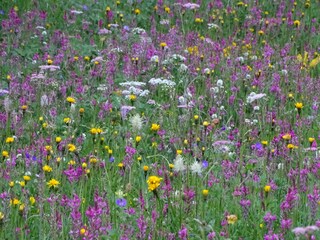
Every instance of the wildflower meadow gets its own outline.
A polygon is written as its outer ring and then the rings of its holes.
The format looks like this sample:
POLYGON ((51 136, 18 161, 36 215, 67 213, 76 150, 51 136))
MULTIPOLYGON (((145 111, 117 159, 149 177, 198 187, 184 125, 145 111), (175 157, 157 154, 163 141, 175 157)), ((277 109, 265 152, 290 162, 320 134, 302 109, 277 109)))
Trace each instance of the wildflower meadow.
POLYGON ((320 0, 266 0, 262 1, 198 0, 191 2, 183 0, 0 0, 0 137, 0 239, 79 239, 83 240, 100 239, 140 240, 149 239, 188 240, 237 239, 241 240, 320 239, 320 150, 317 146, 320 142, 320 0))

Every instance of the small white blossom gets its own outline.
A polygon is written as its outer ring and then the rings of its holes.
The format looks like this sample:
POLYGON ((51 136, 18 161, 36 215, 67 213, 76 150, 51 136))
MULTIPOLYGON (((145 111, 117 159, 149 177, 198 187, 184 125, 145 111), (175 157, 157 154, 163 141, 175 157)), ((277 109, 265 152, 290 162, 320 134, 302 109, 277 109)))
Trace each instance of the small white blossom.
POLYGON ((142 129, 143 122, 142 119, 139 114, 136 114, 136 115, 130 118, 130 123, 133 129, 133 131, 138 131, 142 129))
POLYGON ((186 168, 186 166, 184 164, 184 160, 182 156, 181 155, 177 155, 174 161, 174 166, 173 170, 176 172, 181 172, 185 170, 186 168))
POLYGON ((202 166, 199 162, 195 161, 191 166, 190 168, 192 173, 195 174, 201 175, 202 171, 202 166))

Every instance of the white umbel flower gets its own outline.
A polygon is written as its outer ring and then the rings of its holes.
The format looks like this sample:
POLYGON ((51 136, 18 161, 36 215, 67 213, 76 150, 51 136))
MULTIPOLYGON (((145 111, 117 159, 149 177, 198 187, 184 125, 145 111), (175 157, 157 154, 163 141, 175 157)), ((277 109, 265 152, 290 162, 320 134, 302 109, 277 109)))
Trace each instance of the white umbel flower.
POLYGON ((136 116, 131 117, 130 121, 133 131, 137 131, 141 130, 143 121, 142 120, 142 119, 139 114, 134 115, 136 116))
POLYGON ((181 155, 177 155, 174 161, 174 166, 173 170, 176 172, 181 172, 185 170, 186 168, 186 166, 184 164, 184 160, 182 156, 181 155))
POLYGON ((195 174, 201 175, 202 171, 202 167, 200 163, 196 161, 191 165, 191 169, 190 167, 192 173, 195 174))

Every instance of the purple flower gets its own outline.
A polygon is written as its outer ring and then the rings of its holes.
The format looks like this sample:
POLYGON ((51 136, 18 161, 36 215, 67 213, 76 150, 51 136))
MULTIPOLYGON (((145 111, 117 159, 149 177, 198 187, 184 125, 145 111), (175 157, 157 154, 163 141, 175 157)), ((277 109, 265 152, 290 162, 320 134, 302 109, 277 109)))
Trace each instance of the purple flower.
POLYGON ((214 239, 216 235, 217 234, 213 231, 214 232, 210 232, 207 236, 207 239, 210 240, 214 239))
POLYGON ((208 161, 204 160, 202 160, 202 166, 203 168, 207 168, 209 164, 208 165, 208 161))
POLYGON ((292 220, 290 219, 284 219, 282 220, 281 221, 281 228, 285 230, 286 229, 290 229, 292 224, 292 220))
POLYGON ((180 229, 178 234, 180 239, 183 240, 187 240, 188 235, 188 231, 186 227, 184 226, 183 225, 181 229, 180 229))
POLYGON ((122 198, 120 198, 116 200, 116 204, 120 207, 124 207, 128 204, 127 203, 126 199, 122 198))

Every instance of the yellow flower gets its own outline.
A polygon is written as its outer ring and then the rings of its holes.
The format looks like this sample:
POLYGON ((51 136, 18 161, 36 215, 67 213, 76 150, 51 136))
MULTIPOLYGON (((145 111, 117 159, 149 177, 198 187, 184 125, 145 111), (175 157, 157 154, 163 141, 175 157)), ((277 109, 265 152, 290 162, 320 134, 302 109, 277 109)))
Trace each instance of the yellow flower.
POLYGON ((23 111, 27 110, 28 108, 28 106, 26 105, 22 105, 21 108, 23 111))
POLYGON ((194 115, 194 120, 198 120, 199 119, 199 115, 194 115))
POLYGON ((209 126, 209 122, 208 121, 204 121, 203 124, 204 127, 208 127, 209 126))
POLYGON ((149 167, 145 165, 144 167, 143 165, 143 169, 146 173, 149 169, 149 167))
POLYGON ((135 9, 134 12, 137 16, 138 15, 141 13, 141 10, 139 9, 135 9))
POLYGON ((97 158, 91 157, 93 158, 90 158, 89 162, 90 160, 90 163, 95 164, 98 162, 97 158))
POLYGON ((298 110, 303 108, 303 103, 302 102, 298 102, 294 104, 296 105, 295 106, 298 110))
POLYGON ((153 123, 150 129, 153 131, 158 131, 160 129, 160 125, 158 124, 153 123))
POLYGON ((139 136, 136 136, 135 140, 137 143, 141 141, 142 137, 138 135, 139 136))
POLYGON ((82 168, 87 168, 87 163, 83 162, 82 164, 82 168))
POLYGON ((71 144, 66 145, 68 146, 68 151, 72 152, 76 151, 76 146, 75 145, 70 143, 71 144))
POLYGON ((65 118, 63 119, 64 123, 69 124, 71 122, 71 118, 65 118))
POLYGON ((6 143, 10 143, 9 144, 14 142, 14 138, 12 137, 7 137, 6 139, 6 143))
POLYGON ((298 148, 298 147, 293 144, 289 144, 288 143, 287 148, 291 150, 291 149, 298 148))
POLYGON ((160 47, 164 48, 168 45, 164 42, 161 42, 160 45, 160 47))
POLYGON ((207 197, 209 193, 209 190, 205 189, 203 190, 202 191, 202 195, 205 197, 207 197))
POLYGON ((32 205, 36 202, 35 198, 31 196, 29 199, 31 205, 32 205))
POLYGON ((25 187, 26 184, 25 181, 20 181, 19 183, 22 188, 25 187))
POLYGON ((25 207, 25 204, 21 204, 19 207, 19 211, 23 211, 25 207))
POLYGON ((9 152, 4 150, 3 152, 2 150, 2 156, 5 158, 9 156, 9 152))
POLYGON ((48 145, 46 146, 45 147, 46 152, 49 152, 49 154, 52 150, 52 146, 48 145))
POLYGON ((49 59, 48 58, 47 63, 48 65, 52 65, 53 64, 53 60, 49 59))
POLYGON ((149 176, 148 181, 147 179, 148 189, 149 191, 153 191, 157 189, 160 185, 160 183, 162 179, 163 178, 159 178, 158 176, 149 176))
POLYGON ((53 178, 48 182, 47 183, 48 187, 51 188, 51 187, 55 188, 61 183, 59 181, 53 178))
POLYGON ((261 141, 261 144, 265 146, 268 145, 268 141, 261 141))
POLYGON ((73 160, 71 160, 68 162, 69 163, 67 164, 72 166, 76 164, 77 163, 73 160))
POLYGON ((131 101, 135 101, 137 97, 135 96, 137 95, 131 94, 129 96, 129 100, 131 101))
POLYGON ((10 205, 20 205, 21 204, 20 200, 19 200, 15 198, 14 198, 10 200, 10 205))
POLYGON ((31 177, 27 175, 24 175, 23 178, 25 181, 30 181, 31 179, 31 177))
POLYGON ((10 180, 9 185, 11 188, 14 187, 15 184, 12 180, 11 182, 10 180))
POLYGON ((90 59, 90 57, 89 56, 85 56, 84 59, 85 61, 89 61, 90 59))
POLYGON ((68 96, 70 97, 67 97, 66 101, 72 104, 76 103, 76 100, 72 97, 68 96))
POLYGON ((123 168, 124 166, 124 164, 123 163, 119 163, 118 166, 119 168, 123 168))
POLYGON ((74 61, 78 61, 79 59, 79 57, 78 56, 74 56, 74 61))
POLYGON ((166 13, 167 11, 168 15, 170 12, 170 8, 169 7, 165 7, 164 9, 166 13))
POLYGON ((60 143, 62 140, 62 138, 58 136, 58 137, 55 138, 56 143, 60 143))
POLYGON ((314 58, 314 59, 310 61, 309 66, 311 68, 315 67, 316 66, 317 66, 320 61, 320 57, 318 57, 314 58))
POLYGON ((92 135, 101 134, 102 133, 102 129, 98 128, 92 128, 91 127, 90 132, 92 135))
POLYGON ((177 151, 176 149, 176 154, 179 155, 180 155, 184 152, 182 150, 178 149, 177 151))
POLYGON ((44 172, 52 172, 52 168, 48 165, 44 165, 46 166, 42 166, 44 167, 42 168, 44 172))
POLYGON ((308 141, 311 143, 313 143, 315 140, 315 138, 311 137, 307 139, 309 140, 308 141))
POLYGON ((86 229, 85 228, 81 228, 80 231, 80 235, 84 235, 86 233, 86 229))
POLYGON ((90 132, 92 135, 96 135, 98 133, 98 129, 96 128, 92 128, 91 127, 90 132))
POLYGON ((0 214, 0 222, 4 219, 4 215, 1 211, 0 214))
POLYGON ((264 188, 264 190, 266 193, 270 192, 271 188, 271 186, 270 185, 266 185, 264 188))
POLYGON ((288 133, 284 135, 283 134, 282 139, 286 140, 290 140, 291 138, 291 134, 288 133))
POLYGON ((227 219, 228 224, 234 224, 238 219, 236 215, 229 215, 228 214, 227 219))
POLYGON ((169 168, 172 169, 174 168, 174 164, 169 164, 169 168))
POLYGON ((86 111, 85 110, 84 108, 80 108, 79 111, 80 114, 82 114, 86 111))
POLYGON ((295 20, 294 22, 294 26, 299 27, 301 23, 300 22, 299 20, 295 20))

